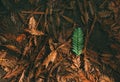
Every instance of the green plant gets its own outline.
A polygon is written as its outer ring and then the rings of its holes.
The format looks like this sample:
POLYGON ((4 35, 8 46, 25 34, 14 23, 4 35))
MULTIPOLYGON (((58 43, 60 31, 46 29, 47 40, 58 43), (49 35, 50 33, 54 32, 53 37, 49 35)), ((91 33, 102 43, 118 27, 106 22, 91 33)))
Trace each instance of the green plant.
POLYGON ((82 52, 84 45, 84 37, 83 39, 84 35, 83 32, 81 28, 76 28, 73 33, 72 40, 72 50, 76 55, 80 55, 82 52))

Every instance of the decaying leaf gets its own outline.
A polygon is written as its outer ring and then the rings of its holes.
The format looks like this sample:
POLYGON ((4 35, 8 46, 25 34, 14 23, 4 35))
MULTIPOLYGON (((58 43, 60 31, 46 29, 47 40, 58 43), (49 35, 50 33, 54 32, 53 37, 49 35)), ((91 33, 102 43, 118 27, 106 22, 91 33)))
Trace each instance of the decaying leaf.
POLYGON ((57 51, 55 50, 51 52, 43 62, 42 66, 43 65, 45 65, 46 69, 51 61, 53 63, 55 60, 57 56, 57 51))

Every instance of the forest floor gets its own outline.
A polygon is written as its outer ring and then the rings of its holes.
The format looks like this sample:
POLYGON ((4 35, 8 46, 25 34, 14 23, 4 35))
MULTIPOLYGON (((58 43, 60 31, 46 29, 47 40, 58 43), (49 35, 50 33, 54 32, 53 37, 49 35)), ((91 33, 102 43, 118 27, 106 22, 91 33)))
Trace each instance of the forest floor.
MULTIPOLYGON (((120 82, 120 24, 120 0, 0 0, 0 82, 120 82), (73 51, 73 32, 79 27, 83 32, 83 38, 84 40, 82 45, 85 45, 82 49, 82 54, 76 55, 73 51)), ((77 45, 78 48, 81 45, 77 45)))

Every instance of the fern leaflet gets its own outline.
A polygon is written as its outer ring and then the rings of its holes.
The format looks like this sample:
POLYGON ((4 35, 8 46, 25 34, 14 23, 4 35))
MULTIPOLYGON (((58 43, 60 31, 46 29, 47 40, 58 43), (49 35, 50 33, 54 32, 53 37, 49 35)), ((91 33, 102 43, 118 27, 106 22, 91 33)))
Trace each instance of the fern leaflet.
POLYGON ((80 28, 76 28, 73 33, 72 40, 72 50, 76 55, 80 55, 82 52, 82 50, 84 46, 84 38, 83 40, 84 35, 82 29, 80 28))

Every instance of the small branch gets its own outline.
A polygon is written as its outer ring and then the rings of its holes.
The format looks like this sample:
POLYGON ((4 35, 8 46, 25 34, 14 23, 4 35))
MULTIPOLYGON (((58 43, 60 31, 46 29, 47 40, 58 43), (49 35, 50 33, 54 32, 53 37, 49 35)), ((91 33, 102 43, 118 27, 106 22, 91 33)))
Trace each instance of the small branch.
POLYGON ((39 12, 27 11, 21 11, 21 13, 26 14, 32 14, 30 13, 35 14, 41 14, 41 15, 46 13, 44 12, 39 12))

